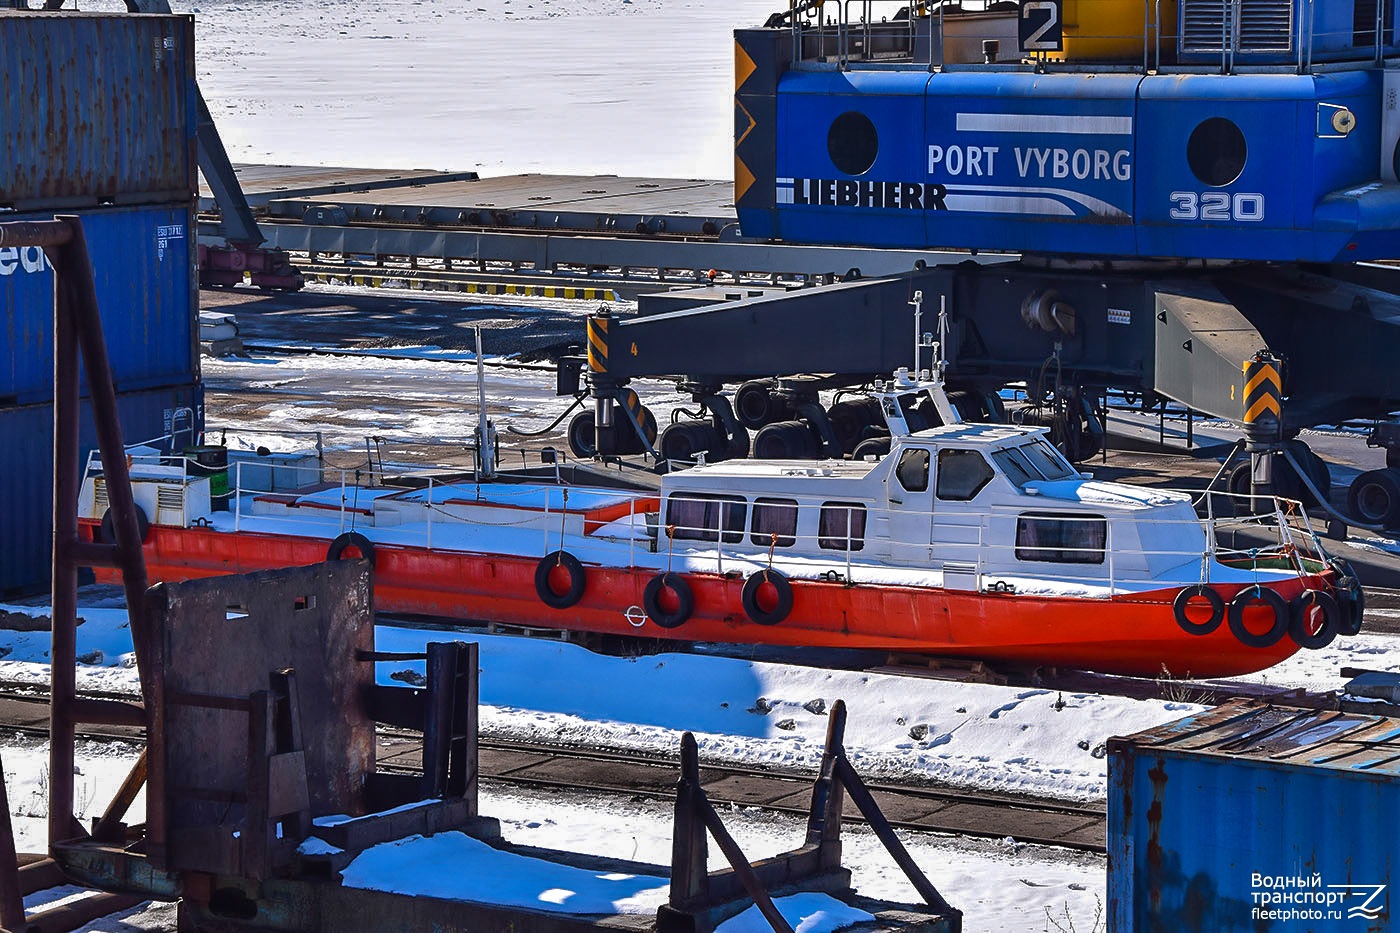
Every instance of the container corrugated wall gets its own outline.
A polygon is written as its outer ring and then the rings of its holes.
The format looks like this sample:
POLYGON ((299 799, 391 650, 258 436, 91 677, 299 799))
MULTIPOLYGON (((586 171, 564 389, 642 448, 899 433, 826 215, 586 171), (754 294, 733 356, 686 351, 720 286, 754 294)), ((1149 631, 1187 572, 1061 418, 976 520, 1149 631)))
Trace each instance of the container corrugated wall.
MULTIPOLYGON (((0 594, 30 590, 45 585, 50 575, 53 468, 53 413, 51 404, 0 409, 0 538, 0 594)), ((130 444, 164 435, 174 427, 183 428, 191 414, 202 425, 203 386, 189 385, 118 396, 118 406, 125 443, 130 444)), ((89 407, 84 403, 81 431, 83 458, 97 445, 89 407)), ((177 447, 189 444, 188 435, 180 432, 177 447)))
MULTIPOLYGON (((187 206, 94 210, 81 215, 94 272, 98 302, 118 393, 197 381, 199 374, 196 277, 192 251, 193 215, 187 206)), ((52 399, 53 367, 52 323, 54 275, 39 248, 0 248, 0 400, 0 407, 40 403, 52 399)), ((41 219, 49 215, 34 214, 24 219, 41 219)))
POLYGON ((1400 720, 1358 713, 1293 709, 1237 703, 1125 739, 1110 739, 1108 925, 1110 932, 1160 930, 1175 933, 1250 933, 1260 930, 1361 931, 1376 933, 1397 929, 1391 922, 1400 851, 1400 720))
POLYGON ((165 203, 193 199, 196 191, 196 113, 193 22, 189 16, 109 15, 0 11, 0 206, 22 211, 114 204, 165 203))

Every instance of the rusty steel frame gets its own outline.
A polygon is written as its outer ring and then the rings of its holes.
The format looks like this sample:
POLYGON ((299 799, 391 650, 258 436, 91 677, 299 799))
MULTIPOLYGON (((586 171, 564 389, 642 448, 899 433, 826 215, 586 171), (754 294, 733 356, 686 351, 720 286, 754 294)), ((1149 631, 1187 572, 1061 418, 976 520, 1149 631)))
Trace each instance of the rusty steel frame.
POLYGON ((696 739, 689 732, 683 735, 681 751, 681 774, 677 787, 669 901, 658 911, 658 929, 664 933, 703 933, 736 911, 736 902, 746 897, 755 903, 774 933, 792 933, 791 927, 772 902, 770 888, 804 885, 820 888, 849 887, 850 874, 841 865, 841 830, 844 799, 848 795, 927 905, 945 918, 954 932, 961 930, 962 914, 944 899, 910 856, 844 752, 844 738, 847 716, 844 700, 837 700, 831 708, 823 757, 813 789, 805 841, 801 847, 751 864, 732 838, 701 786, 696 739), (707 834, 713 837, 729 863, 730 870, 713 873, 708 870, 707 834))
MULTIPOLYGON (((88 835, 73 814, 75 734, 78 723, 151 726, 146 720, 153 689, 143 604, 147 575, 118 414, 116 394, 102 330, 91 263, 80 218, 61 215, 50 221, 0 223, 0 247, 41 247, 55 271, 54 316, 54 452, 50 736, 49 850, 63 840, 88 835), (84 566, 114 567, 121 570, 145 706, 80 698, 76 693, 77 571, 84 566), (115 544, 83 542, 78 535, 77 504, 80 488, 80 378, 85 372, 117 540, 115 544)), ((102 820, 107 825, 123 816, 144 771, 144 756, 102 820)), ((7 871, 0 871, 0 903, 10 903, 19 881, 7 871)), ((150 799, 147 807, 159 810, 159 802, 150 799)))

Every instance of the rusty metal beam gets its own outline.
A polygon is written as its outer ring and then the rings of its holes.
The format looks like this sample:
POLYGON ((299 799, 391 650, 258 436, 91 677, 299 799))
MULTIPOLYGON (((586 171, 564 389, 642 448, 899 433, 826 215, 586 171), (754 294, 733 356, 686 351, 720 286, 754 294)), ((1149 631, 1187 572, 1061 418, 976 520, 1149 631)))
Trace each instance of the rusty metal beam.
POLYGON ((65 245, 71 240, 72 233, 67 223, 60 220, 52 221, 23 221, 0 224, 0 247, 13 247, 17 248, 36 247, 47 250, 65 245))
POLYGON ((95 838, 105 841, 112 841, 120 832, 123 819, 147 778, 148 748, 143 748, 140 755, 95 827, 93 834, 95 838))
POLYGON ((50 784, 48 825, 50 845, 75 835, 73 812, 73 781, 75 726, 72 704, 76 690, 77 565, 67 558, 67 543, 78 539, 77 504, 80 484, 79 469, 79 353, 75 317, 70 308, 75 294, 70 280, 87 258, 83 254, 75 255, 70 243, 75 228, 81 230, 75 222, 68 230, 68 238, 55 248, 45 249, 55 270, 54 345, 54 432, 53 557, 51 619, 50 784))
POLYGON ((697 744, 692 732, 683 734, 681 749, 681 776, 677 788, 676 819, 673 834, 673 860, 669 902, 658 917, 659 924, 667 927, 672 916, 703 911, 715 906, 711 897, 706 851, 706 832, 713 837, 749 898, 753 900, 775 933, 793 933, 792 928, 776 907, 757 872, 729 833, 701 787, 699 773, 697 744))
POLYGON ((104 916, 133 907, 145 900, 138 896, 110 893, 98 893, 58 906, 35 912, 18 928, 30 933, 64 933, 83 927, 104 916))
POLYGON ((819 847, 819 859, 823 868, 840 868, 842 851, 841 832, 845 785, 836 777, 836 764, 842 753, 846 720, 845 703, 837 700, 829 714, 827 737, 817 779, 814 785, 808 820, 807 844, 819 847))
MULTIPOLYGON (((834 777, 843 785, 877 837, 884 845, 925 903, 949 919, 957 931, 961 929, 962 913, 949 904, 917 865, 900 840, 861 778, 847 758, 843 748, 838 747, 834 763, 834 777)), ((846 714, 844 701, 838 700, 833 704, 831 715, 840 718, 843 728, 846 714)))
POLYGON ((4 778, 3 765, 0 765, 0 926, 12 930, 24 929, 23 889, 21 885, 16 847, 4 778))
POLYGON ((148 726, 144 716, 129 707, 79 700, 76 695, 77 572, 82 558, 100 558, 99 563, 113 562, 121 568, 144 697, 149 707, 153 691, 149 663, 150 641, 145 632, 146 619, 142 607, 147 578, 118 415, 115 391, 103 336, 92 269, 81 221, 72 215, 51 220, 0 224, 0 247, 42 247, 55 271, 54 312, 54 422, 53 579, 51 652, 49 850, 61 840, 85 834, 73 815, 74 728, 84 715, 101 721, 148 726), (80 360, 86 372, 117 538, 115 549, 97 551, 80 543, 76 509, 81 479, 79 470, 80 360))

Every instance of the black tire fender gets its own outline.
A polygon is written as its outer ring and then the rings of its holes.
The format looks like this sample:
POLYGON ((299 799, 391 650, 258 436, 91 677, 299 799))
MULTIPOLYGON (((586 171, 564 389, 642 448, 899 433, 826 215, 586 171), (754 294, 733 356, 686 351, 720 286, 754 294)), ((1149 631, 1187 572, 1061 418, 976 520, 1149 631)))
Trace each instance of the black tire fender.
MULTIPOLYGON (((100 531, 100 538, 104 543, 117 544, 115 525, 115 516, 110 508, 104 512, 101 522, 100 531)), ((144 543, 149 539, 150 523, 143 509, 138 505, 134 504, 140 543, 144 543)))
POLYGON ((1255 584, 1243 589, 1230 601, 1227 616, 1230 630, 1241 644, 1253 648, 1265 648, 1273 646, 1288 632, 1292 613, 1286 600, 1274 590, 1255 584), (1256 602, 1266 604, 1272 610, 1274 618, 1272 625, 1265 632, 1256 634, 1245 627, 1243 617, 1245 609, 1256 602))
POLYGON ((1294 642, 1302 648, 1314 650, 1323 648, 1330 644, 1340 632, 1341 622, 1343 615, 1339 601, 1325 590, 1306 589, 1292 604, 1289 628, 1289 633, 1294 642), (1308 632, 1308 620, 1314 607, 1322 613, 1322 621, 1317 631, 1312 633, 1308 632))
POLYGON ((535 589, 541 601, 552 608, 563 609, 573 606, 582 598, 587 582, 585 569, 577 558, 565 551, 559 550, 547 555, 540 560, 536 568, 534 578, 535 589), (568 575, 568 587, 562 592, 558 591, 552 586, 551 577, 556 569, 562 569, 568 575))
POLYGON ((1219 593, 1205 584, 1199 584, 1182 589, 1173 600, 1173 612, 1176 622, 1183 631, 1193 635, 1206 635, 1216 630, 1225 618, 1225 603, 1219 593), (1202 622, 1193 622, 1187 612, 1190 602, 1197 597, 1203 597, 1209 605, 1211 612, 1210 617, 1202 622))
POLYGON ((647 615, 658 625, 664 628, 676 628, 688 620, 693 613, 695 602, 692 589, 684 577, 678 573, 666 572, 653 577, 644 589, 643 598, 643 607, 647 615), (670 612, 665 611, 660 604, 660 597, 663 590, 671 590, 677 601, 677 608, 670 612))
POLYGON ((784 620, 790 614, 793 604, 793 590, 790 582, 785 575, 778 571, 770 569, 764 569, 751 574, 743 587, 741 600, 744 611, 750 620, 760 625, 774 625, 784 620), (761 588, 766 584, 772 586, 776 593, 776 604, 769 610, 763 609, 758 601, 761 588))
POLYGON ((327 550, 326 561, 330 562, 342 560, 343 553, 353 547, 358 550, 363 559, 367 560, 372 570, 376 565, 376 557, 375 548, 372 542, 362 534, 355 532, 345 532, 333 539, 327 550))
POLYGON ((1345 560, 1335 559, 1330 563, 1337 575, 1334 593, 1341 607, 1341 615, 1338 633, 1349 638, 1359 633, 1362 627, 1366 599, 1364 590, 1350 565, 1345 560))

